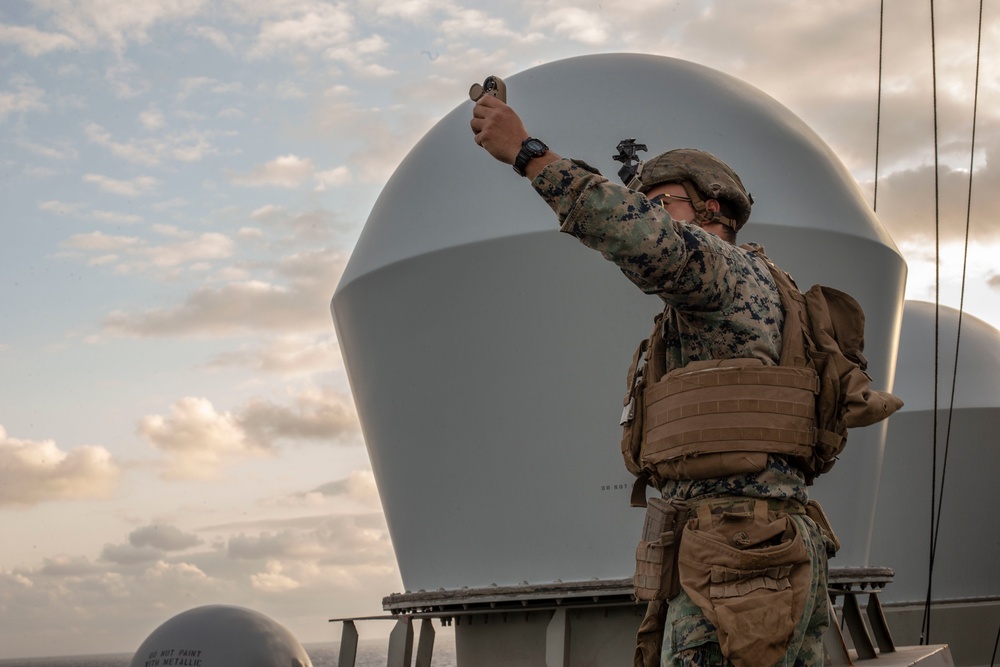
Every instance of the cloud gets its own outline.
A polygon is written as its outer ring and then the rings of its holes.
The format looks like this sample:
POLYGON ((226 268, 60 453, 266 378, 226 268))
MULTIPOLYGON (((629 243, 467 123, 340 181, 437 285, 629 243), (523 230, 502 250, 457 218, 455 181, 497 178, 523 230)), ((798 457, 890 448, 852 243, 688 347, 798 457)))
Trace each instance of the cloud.
MULTIPOLYGON (((355 565, 390 567, 394 560, 383 515, 379 513, 337 514, 311 518, 301 521, 294 521, 255 533, 247 534, 242 531, 227 540, 226 553, 229 558, 236 560, 270 561, 279 560, 283 563, 309 561, 341 567, 355 565)), ((239 530, 238 525, 229 530, 239 530)))
POLYGON ((311 179, 315 171, 315 166, 312 160, 300 158, 292 153, 275 159, 257 167, 247 174, 229 172, 229 180, 234 184, 253 187, 268 186, 281 187, 291 189, 299 187, 311 179))
POLYGON ((120 474, 119 466, 105 448, 97 446, 84 446, 63 452, 51 439, 39 442, 8 437, 5 429, 0 425, 0 506, 16 506, 27 507, 54 500, 95 499, 110 497, 116 487, 120 474))
POLYGON ((346 255, 340 251, 327 249, 293 254, 271 265, 277 279, 283 279, 284 284, 254 280, 229 283, 221 287, 201 287, 186 297, 183 302, 175 306, 136 313, 117 311, 108 315, 103 322, 103 334, 114 336, 151 337, 172 336, 217 336, 251 332, 296 331, 300 333, 330 331, 329 301, 331 288, 336 284, 346 263, 346 255))
POLYGON ((212 43, 221 51, 228 54, 235 54, 235 48, 229 36, 224 32, 218 29, 208 26, 193 26, 188 28, 188 33, 204 39, 212 43))
POLYGON ((174 403, 168 416, 148 415, 139 420, 138 434, 147 439, 153 448, 165 454, 164 477, 170 479, 212 479, 224 469, 247 459, 273 456, 280 442, 312 440, 333 443, 357 444, 360 426, 350 397, 329 387, 318 388, 308 387, 293 396, 291 405, 282 405, 262 399, 252 399, 237 413, 217 410, 207 398, 184 397, 174 403))
POLYGON ((329 211, 319 208, 301 212, 289 211, 281 206, 267 205, 252 212, 251 217, 254 221, 282 231, 287 233, 285 241, 298 243, 307 242, 311 244, 324 241, 329 238, 333 229, 343 229, 344 225, 339 223, 336 215, 329 211))
POLYGON ((147 176, 141 176, 126 180, 122 180, 98 174, 86 174, 82 177, 84 182, 95 184, 103 192, 134 198, 152 191, 158 183, 157 179, 147 176))
POLYGON ((367 506, 380 507, 380 500, 374 476, 371 470, 352 471, 348 477, 324 484, 305 493, 304 496, 317 495, 333 498, 345 498, 367 506))
MULTIPOLYGON (((142 221, 142 216, 131 213, 124 213, 90 208, 79 202, 66 202, 53 199, 38 203, 38 210, 59 215, 71 215, 82 220, 95 220, 117 225, 131 225, 142 221)), ((77 239, 85 238, 87 235, 77 235, 77 239)), ((78 241, 71 241, 71 246, 78 241)), ((132 240, 138 243, 138 238, 132 240)), ((82 243, 86 246, 86 240, 82 243)))
POLYGON ((293 397, 292 405, 286 406, 263 400, 253 400, 246 405, 240 417, 240 423, 252 440, 270 446, 278 440, 314 440, 355 444, 360 425, 350 397, 329 387, 308 387, 293 397))
POLYGON ((219 354, 205 365, 209 368, 216 369, 232 367, 245 367, 260 372, 290 377, 342 370, 343 360, 336 337, 328 334, 314 335, 294 333, 281 335, 266 339, 259 344, 243 346, 235 350, 219 354))
POLYGON ((153 131, 161 129, 165 124, 165 118, 162 112, 156 108, 150 108, 138 114, 140 123, 146 130, 153 131))
POLYGON ((73 235, 61 244, 65 247, 82 250, 105 252, 111 250, 121 250, 139 245, 143 242, 137 237, 130 237, 115 235, 109 235, 99 231, 73 235))
MULTIPOLYGON (((213 260, 227 259, 234 254, 234 242, 227 236, 212 231, 198 234, 164 225, 153 225, 152 231, 168 238, 166 242, 158 243, 136 236, 112 235, 97 231, 72 235, 63 241, 60 246, 71 250, 92 254, 87 263, 94 264, 99 257, 102 264, 110 264, 116 272, 122 274, 164 272, 169 276, 182 266, 192 266, 213 260), (109 250, 117 253, 113 259, 106 258, 109 250)), ((87 218, 117 222, 133 222, 133 216, 99 211, 87 213, 87 218)), ((55 202, 46 204, 47 208, 60 210, 55 202)))
POLYGON ((333 169, 317 172, 314 176, 317 182, 316 191, 322 191, 332 187, 337 187, 350 184, 353 180, 353 176, 350 171, 346 166, 340 166, 333 169))
POLYGON ((243 87, 242 82, 237 82, 223 83, 215 79, 208 77, 186 77, 179 80, 179 84, 178 101, 182 101, 202 90, 206 90, 212 93, 219 94, 223 94, 236 93, 242 91, 243 87))
POLYGON ((168 524, 152 524, 132 531, 128 537, 128 543, 116 544, 105 544, 100 556, 100 560, 124 566, 155 563, 165 558, 168 552, 183 551, 203 543, 202 539, 191 533, 185 533, 175 526, 168 524))
POLYGON ((204 10, 205 0, 173 0, 169 2, 137 2, 108 4, 100 0, 81 0, 74 2, 50 2, 42 8, 49 10, 50 19, 59 30, 71 37, 78 46, 89 49, 108 49, 121 54, 129 43, 146 43, 149 39, 148 31, 155 25, 192 17, 204 10))
POLYGON ((76 41, 66 35, 57 33, 44 32, 30 26, 19 26, 0 24, 0 43, 6 43, 13 44, 21 49, 27 55, 35 57, 55 51, 73 49, 76 41))
POLYGON ((38 572, 41 575, 48 577, 79 577, 100 572, 100 568, 92 563, 85 556, 76 556, 72 557, 64 555, 56 555, 56 556, 45 558, 41 567, 38 572))
MULTIPOLYGON (((114 155, 131 163, 147 166, 157 166, 169 161, 186 163, 199 161, 206 156, 218 152, 212 143, 213 132, 208 130, 193 130, 171 132, 161 136, 147 137, 125 141, 116 141, 108 131, 99 124, 91 122, 84 126, 85 133, 89 141, 108 150, 114 155)), ((162 122, 162 114, 156 110, 147 110, 139 119, 150 130, 155 129, 149 126, 162 122)))
POLYGON ((29 78, 21 76, 14 76, 9 79, 15 90, 11 91, 0 90, 0 123, 4 122, 8 116, 17 113, 25 113, 31 111, 46 111, 48 107, 43 100, 45 94, 43 90, 35 86, 29 78))
POLYGON ((149 415, 142 418, 139 424, 138 433, 149 441, 152 446, 168 456, 164 476, 169 479, 209 479, 214 477, 222 467, 246 458, 258 458, 273 454, 266 445, 251 440, 235 416, 228 412, 218 412, 207 398, 185 397, 174 403, 169 416, 149 415))
POLYGON ((385 39, 378 35, 372 35, 366 38, 338 47, 328 49, 324 54, 328 59, 342 62, 347 65, 358 74, 370 78, 384 78, 396 73, 390 69, 377 63, 367 62, 370 58, 387 51, 389 46, 385 39))
POLYGON ((175 526, 170 524, 151 524, 132 531, 128 537, 130 545, 137 547, 151 547, 165 551, 181 551, 202 544, 203 540, 192 533, 186 533, 175 526))
POLYGON ((349 41, 354 31, 355 20, 345 6, 313 2, 306 2, 301 12, 297 12, 292 16, 262 21, 253 48, 249 51, 250 58, 263 58, 282 53, 296 53, 302 50, 320 52, 349 41))
POLYGON ((159 549, 148 547, 139 547, 129 544, 120 544, 116 545, 108 544, 103 548, 99 559, 120 565, 132 565, 157 562, 163 557, 163 551, 159 549))
POLYGON ((21 146, 43 157, 54 160, 61 161, 68 161, 75 160, 78 156, 78 152, 74 146, 67 141, 60 141, 47 138, 45 140, 48 145, 24 140, 19 140, 17 143, 21 146))
POLYGON ((303 642, 325 640, 328 629, 316 619, 380 612, 380 595, 399 588, 400 582, 384 517, 379 511, 360 514, 334 514, 209 526, 198 530, 212 546, 201 551, 165 554, 154 560, 141 560, 155 550, 149 547, 136 548, 123 539, 118 545, 105 545, 95 560, 82 556, 49 556, 38 567, 0 568, 0 627, 4 627, 5 649, 30 656, 52 653, 53 627, 60 628, 60 638, 73 637, 72 649, 88 653, 133 650, 151 630, 180 612, 200 605, 226 603, 249 607, 280 621, 303 642))
POLYGON ((579 7, 563 7, 562 11, 549 13, 543 16, 537 17, 531 24, 532 29, 542 31, 546 34, 554 34, 591 46, 599 46, 608 42, 609 36, 607 29, 608 25, 599 13, 589 11, 579 7))
POLYGON ((280 593, 296 589, 302 586, 301 583, 281 573, 283 568, 280 562, 276 561, 268 561, 266 568, 266 572, 256 574, 251 577, 251 584, 253 588, 267 593, 280 593))

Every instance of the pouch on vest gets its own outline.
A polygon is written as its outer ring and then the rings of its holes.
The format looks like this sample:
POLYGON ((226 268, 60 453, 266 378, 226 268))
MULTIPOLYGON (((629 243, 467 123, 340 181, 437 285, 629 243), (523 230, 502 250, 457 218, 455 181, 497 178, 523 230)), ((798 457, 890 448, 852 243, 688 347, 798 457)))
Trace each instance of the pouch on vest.
POLYGON ((693 362, 664 376, 659 382, 645 388, 645 432, 641 460, 645 469, 654 469, 657 476, 666 479, 705 479, 761 471, 765 467, 768 453, 784 454, 795 459, 811 460, 815 435, 816 393, 820 387, 815 372, 809 368, 767 366, 754 357, 693 362))
POLYGON ((637 599, 646 601, 670 599, 679 593, 680 585, 677 567, 677 550, 680 542, 683 525, 687 518, 687 505, 680 501, 668 501, 661 498, 649 498, 641 538, 636 550, 636 568, 634 578, 634 590, 637 599))
POLYGON ((634 355, 626 380, 627 387, 621 421, 623 432, 621 444, 621 450, 626 469, 637 477, 632 492, 630 504, 635 507, 646 507, 646 489, 651 483, 660 489, 662 483, 652 476, 653 471, 643 464, 642 453, 645 447, 646 397, 647 388, 658 381, 665 374, 665 343, 663 335, 663 313, 659 313, 654 320, 654 328, 649 338, 641 342, 634 355))
POLYGON ((717 630, 721 651, 735 667, 771 667, 785 654, 796 625, 804 612, 811 574, 811 560, 798 528, 788 515, 769 511, 767 501, 750 499, 747 504, 748 511, 712 513, 707 504, 699 506, 697 517, 688 522, 679 551, 681 585, 717 630))

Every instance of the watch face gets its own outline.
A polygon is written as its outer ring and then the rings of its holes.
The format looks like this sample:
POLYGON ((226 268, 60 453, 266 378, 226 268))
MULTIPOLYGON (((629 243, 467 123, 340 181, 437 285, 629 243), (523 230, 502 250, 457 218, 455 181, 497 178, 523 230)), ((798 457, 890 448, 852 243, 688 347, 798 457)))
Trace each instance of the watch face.
POLYGON ((524 143, 523 147, 532 152, 543 153, 547 150, 547 148, 544 143, 537 139, 532 138, 528 140, 524 143))

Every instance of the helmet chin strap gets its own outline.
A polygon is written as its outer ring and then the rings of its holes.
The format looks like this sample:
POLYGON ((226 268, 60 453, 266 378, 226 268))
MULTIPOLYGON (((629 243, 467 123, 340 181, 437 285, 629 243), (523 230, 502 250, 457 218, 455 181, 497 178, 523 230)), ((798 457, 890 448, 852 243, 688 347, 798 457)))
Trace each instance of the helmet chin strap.
POLYGON ((728 217, 723 215, 718 211, 712 211, 708 210, 706 203, 702 198, 693 182, 689 180, 685 180, 680 182, 686 193, 691 200, 691 204, 695 211, 695 217, 694 221, 701 226, 711 223, 720 223, 737 231, 736 222, 728 217))

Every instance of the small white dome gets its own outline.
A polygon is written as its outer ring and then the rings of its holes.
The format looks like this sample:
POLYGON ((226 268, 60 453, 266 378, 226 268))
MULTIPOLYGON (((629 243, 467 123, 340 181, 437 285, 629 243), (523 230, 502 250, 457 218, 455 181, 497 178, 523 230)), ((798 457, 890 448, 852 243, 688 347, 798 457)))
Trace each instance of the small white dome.
POLYGON ((182 612, 165 622, 150 634, 133 656, 130 667, 312 667, 311 661, 302 646, 286 628, 261 613, 241 607, 221 605, 208 605, 182 612))

